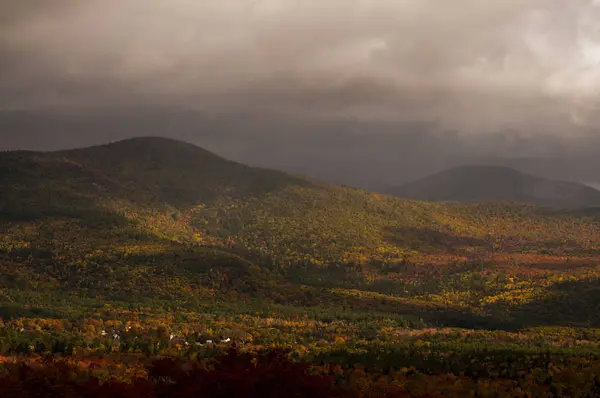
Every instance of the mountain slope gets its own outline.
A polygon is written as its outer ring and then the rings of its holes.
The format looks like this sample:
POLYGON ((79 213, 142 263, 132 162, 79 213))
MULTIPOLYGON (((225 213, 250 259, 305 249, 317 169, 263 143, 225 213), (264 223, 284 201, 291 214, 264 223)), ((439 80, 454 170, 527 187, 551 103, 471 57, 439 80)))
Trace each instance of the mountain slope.
POLYGON ((278 189, 287 184, 306 184, 303 180, 276 171, 254 168, 222 158, 212 153, 184 142, 158 137, 136 138, 96 147, 60 152, 55 154, 80 163, 84 168, 100 171, 103 175, 116 180, 137 191, 143 190, 155 194, 157 199, 179 207, 214 199, 220 195, 241 196, 267 192, 278 189))
POLYGON ((139 138, 101 146, 53 153, 9 152, 0 155, 0 300, 39 306, 62 297, 71 304, 71 295, 128 302, 145 299, 194 304, 222 298, 254 298, 305 305, 328 305, 415 314, 436 319, 460 319, 459 314, 472 307, 482 314, 494 307, 484 299, 491 295, 503 296, 502 286, 491 288, 489 277, 481 268, 486 264, 508 265, 547 262, 593 263, 600 252, 600 229, 598 214, 551 211, 528 205, 504 204, 458 204, 417 202, 314 181, 274 171, 248 167, 219 157, 193 145, 160 138, 139 138))
POLYGON ((163 138, 137 138, 101 146, 53 153, 11 152, 0 154, 0 188, 4 193, 0 199, 0 216, 13 221, 51 221, 59 219, 83 219, 88 227, 102 229, 93 223, 107 221, 168 240, 198 244, 232 245, 265 254, 287 263, 310 261, 321 263, 338 263, 382 253, 393 256, 453 250, 483 236, 501 237, 510 234, 537 239, 540 234, 522 226, 533 223, 542 225, 556 238, 565 234, 553 226, 571 218, 558 214, 551 223, 534 207, 505 205, 471 206, 415 202, 309 180, 275 171, 248 167, 222 158, 190 144, 163 138), (497 228, 489 225, 492 218, 497 228))
POLYGON ((590 187, 580 183, 551 180, 528 175, 509 168, 497 166, 465 166, 450 169, 396 188, 390 189, 388 193, 398 196, 419 200, 466 202, 504 201, 524 202, 547 206, 570 208, 593 206, 600 206, 600 192, 590 187))

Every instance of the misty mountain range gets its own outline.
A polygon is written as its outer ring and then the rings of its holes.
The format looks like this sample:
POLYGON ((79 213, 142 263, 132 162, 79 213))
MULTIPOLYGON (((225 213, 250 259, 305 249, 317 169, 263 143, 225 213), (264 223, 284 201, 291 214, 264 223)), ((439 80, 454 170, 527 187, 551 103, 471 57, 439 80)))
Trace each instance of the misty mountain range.
MULTIPOLYGON (((560 208, 579 208, 600 206, 600 191, 584 184, 543 178, 523 173, 505 166, 484 166, 472 165, 451 168, 402 185, 375 191, 404 198, 425 201, 440 201, 469 203, 495 201, 509 201, 527 203, 560 208)), ((82 162, 88 161, 89 154, 94 152, 94 157, 102 157, 104 152, 111 148, 109 153, 114 155, 115 151, 124 159, 132 155, 152 157, 154 152, 159 151, 162 163, 168 163, 174 175, 195 171, 201 171, 206 174, 219 173, 220 167, 213 159, 224 159, 209 152, 180 141, 155 137, 120 140, 116 144, 47 153, 50 155, 64 155, 82 162), (181 163, 183 158, 187 159, 187 163, 181 163)), ((240 166, 215 178, 214 184, 227 184, 240 179, 245 181, 248 168, 239 163, 231 162, 240 166)), ((332 171, 350 176, 352 164, 344 164, 341 159, 338 164, 339 168, 332 171)), ((319 177, 319 161, 306 163, 314 168, 310 174, 319 177)), ((276 180, 285 174, 274 170, 272 174, 260 174, 266 178, 270 175, 276 180)), ((273 157, 265 162, 269 169, 278 169, 272 165, 277 157, 273 157)), ((142 172, 134 165, 126 166, 133 173, 142 172)), ((164 187, 165 194, 174 195, 176 190, 164 187)), ((206 185, 198 180, 194 180, 193 185, 206 185)), ((370 170, 366 169, 363 175, 366 179, 370 170)), ((421 173, 427 168, 420 168, 421 173)))
POLYGON ((254 166, 265 167, 308 176, 330 182, 374 190, 380 190, 404 184, 450 168, 466 164, 503 166, 544 178, 600 184, 600 160, 594 149, 600 147, 600 138, 591 135, 581 139, 544 136, 540 137, 505 133, 466 136, 450 132, 440 133, 427 124, 398 124, 312 121, 267 115, 259 116, 252 114, 213 114, 162 109, 110 109, 103 112, 70 114, 58 113, 0 112, 0 149, 56 150, 100 144, 141 135, 169 137, 193 143, 230 159, 254 166))

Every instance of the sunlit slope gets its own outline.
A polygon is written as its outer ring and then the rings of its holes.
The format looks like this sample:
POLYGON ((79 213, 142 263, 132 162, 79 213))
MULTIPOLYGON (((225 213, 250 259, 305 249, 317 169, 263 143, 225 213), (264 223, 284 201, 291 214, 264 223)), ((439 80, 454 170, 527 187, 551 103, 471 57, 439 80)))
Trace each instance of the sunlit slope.
POLYGON ((0 155, 0 185, 4 193, 0 201, 0 213, 6 221, 39 223, 60 219, 81 219, 98 233, 113 227, 133 230, 161 240, 226 246, 233 249, 249 251, 273 258, 285 265, 310 262, 322 264, 369 261, 373 258, 401 258, 436 253, 467 254, 485 250, 508 237, 521 243, 517 250, 529 250, 548 246, 548 242, 576 242, 580 247, 593 246, 598 239, 598 227, 595 216, 553 212, 526 205, 494 204, 466 205, 416 202, 313 181, 270 170, 257 169, 229 161, 189 144, 162 138, 138 138, 97 147, 54 153, 11 152, 0 155))
POLYGON ((44 306, 59 299, 72 306, 72 294, 97 300, 121 300, 129 302, 145 298, 189 305, 225 297, 234 304, 250 299, 304 306, 326 306, 330 308, 390 312, 457 325, 490 325, 491 321, 504 325, 511 313, 544 313, 552 301, 554 287, 570 275, 587 279, 600 258, 600 218, 597 211, 559 211, 509 203, 461 204, 417 202, 320 182, 275 171, 252 168, 222 158, 190 144, 159 138, 139 138, 97 147, 51 153, 9 152, 0 155, 0 302, 44 306), (502 314, 502 318, 489 318, 489 314, 502 314))

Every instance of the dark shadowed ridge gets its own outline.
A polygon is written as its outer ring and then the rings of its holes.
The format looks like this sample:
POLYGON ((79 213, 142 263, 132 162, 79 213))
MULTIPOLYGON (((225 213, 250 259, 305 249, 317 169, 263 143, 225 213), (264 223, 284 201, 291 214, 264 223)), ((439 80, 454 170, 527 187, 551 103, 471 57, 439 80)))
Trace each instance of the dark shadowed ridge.
POLYGON ((150 162, 170 162, 175 167, 192 167, 213 165, 217 162, 221 162, 222 166, 226 164, 231 167, 246 167, 238 163, 228 160, 209 151, 189 143, 174 139, 156 136, 138 137, 116 141, 106 144, 81 148, 51 152, 69 157, 79 157, 98 162, 107 161, 116 161, 120 163, 132 160, 150 162))
POLYGON ((525 174, 510 168, 498 166, 461 166, 444 171, 399 187, 389 189, 386 193, 406 198, 429 201, 473 202, 508 201, 525 202, 545 206, 564 208, 576 208, 596 206, 600 206, 600 191, 580 183, 546 179, 525 174))
POLYGON ((138 137, 115 142, 109 144, 65 151, 53 152, 53 154, 78 162, 85 168, 101 171, 107 177, 125 183, 129 188, 151 190, 162 200, 176 206, 191 205, 199 201, 205 201, 224 194, 232 196, 243 196, 264 193, 280 189, 290 184, 309 185, 307 180, 273 170, 251 167, 224 158, 192 144, 168 138, 158 137, 138 137))

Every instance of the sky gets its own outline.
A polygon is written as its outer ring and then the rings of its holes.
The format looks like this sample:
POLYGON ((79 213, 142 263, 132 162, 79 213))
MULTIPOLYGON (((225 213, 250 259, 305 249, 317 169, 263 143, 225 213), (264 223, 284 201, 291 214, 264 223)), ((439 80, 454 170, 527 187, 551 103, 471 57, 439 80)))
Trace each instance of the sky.
MULTIPOLYGON (((242 161, 321 176, 352 184, 359 170, 363 182, 354 185, 391 183, 394 175, 388 169, 418 168, 423 173, 457 163, 461 159, 521 157, 563 159, 574 171, 566 177, 575 179, 582 169, 586 180, 598 181, 592 172, 594 148, 600 148, 600 0, 106 0, 0 0, 0 149, 52 149, 94 144, 135 135, 164 135, 185 139, 242 161), (414 159, 404 163, 397 158, 414 159)), ((412 173, 396 171, 400 180, 412 173)))

